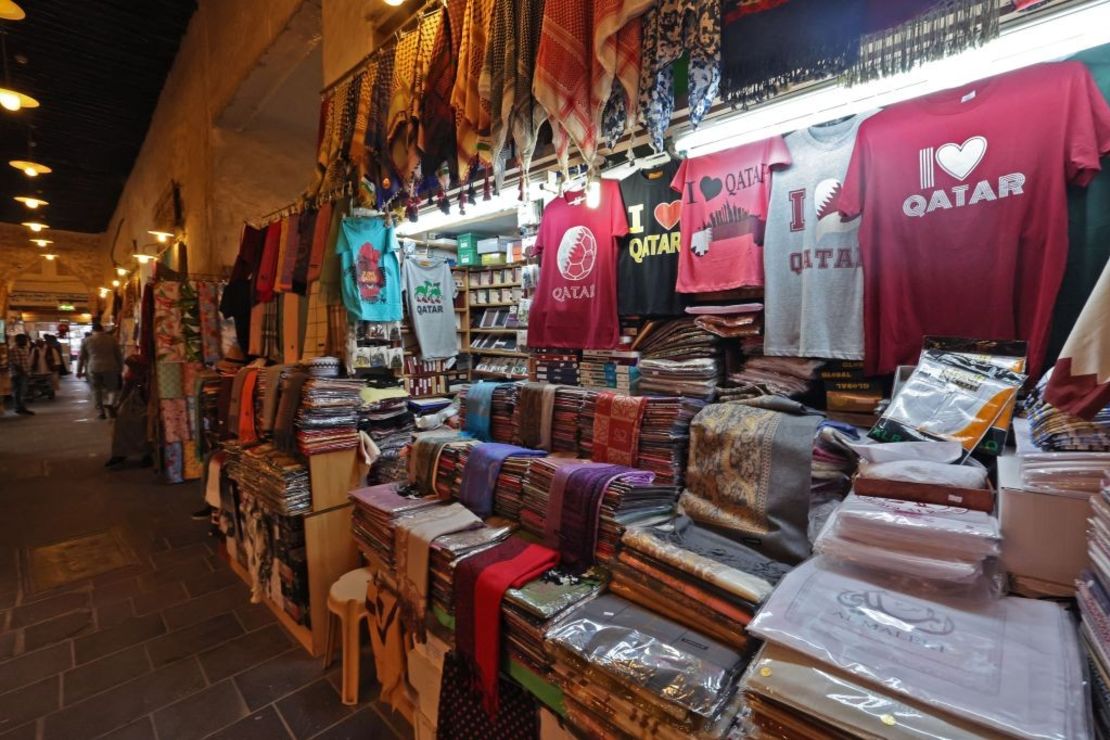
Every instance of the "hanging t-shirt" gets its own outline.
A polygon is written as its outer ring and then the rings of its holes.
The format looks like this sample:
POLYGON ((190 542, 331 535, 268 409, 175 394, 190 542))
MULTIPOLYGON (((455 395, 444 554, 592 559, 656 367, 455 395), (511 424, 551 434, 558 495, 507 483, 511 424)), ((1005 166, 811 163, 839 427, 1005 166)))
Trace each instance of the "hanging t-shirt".
POLYGON ((1110 111, 1083 64, 1068 62, 1037 65, 891 107, 863 122, 841 196, 840 211, 849 218, 862 213, 860 243, 865 281, 866 370, 884 374, 918 359, 924 334, 1029 340, 1029 370, 1035 376, 1040 373, 1053 308, 1068 253, 1066 184, 1086 185, 1099 169, 1099 154, 1110 150, 1110 111))
POLYGON ((410 317, 423 359, 445 359, 458 355, 459 347, 453 300, 458 290, 449 266, 445 261, 423 261, 414 257, 407 257, 403 265, 404 285, 410 317))
POLYGON ((597 209, 587 207, 582 193, 570 192, 556 198, 545 208, 534 250, 542 258, 540 275, 529 316, 528 343, 529 347, 548 347, 610 349, 617 346, 619 337, 616 297, 616 241, 629 233, 618 183, 612 180, 601 180, 601 201, 597 209))
POLYGON ((859 218, 843 221, 837 209, 837 200, 850 159, 859 126, 866 116, 856 116, 837 123, 796 131, 785 138, 793 164, 774 173, 764 246, 765 292, 765 355, 834 358, 860 360, 864 354, 863 323, 863 278, 858 249, 859 218))
POLYGON ((352 319, 368 321, 401 321, 402 315, 400 270, 397 257, 398 245, 393 229, 380 218, 343 218, 336 244, 341 270, 341 286, 343 301, 352 319))
POLYGON ((679 164, 671 162, 653 170, 636 172, 620 181, 620 191, 628 221, 628 235, 622 239, 618 259, 618 309, 620 315, 661 316, 682 315, 687 302, 684 296, 676 292, 680 243, 681 201, 670 187, 679 164))
POLYGON ((790 156, 782 137, 774 137, 718 153, 683 161, 672 183, 672 188, 681 195, 682 240, 677 286, 679 292, 710 292, 742 287, 758 287, 764 285, 762 245, 765 221, 771 185, 771 168, 790 164, 790 156))

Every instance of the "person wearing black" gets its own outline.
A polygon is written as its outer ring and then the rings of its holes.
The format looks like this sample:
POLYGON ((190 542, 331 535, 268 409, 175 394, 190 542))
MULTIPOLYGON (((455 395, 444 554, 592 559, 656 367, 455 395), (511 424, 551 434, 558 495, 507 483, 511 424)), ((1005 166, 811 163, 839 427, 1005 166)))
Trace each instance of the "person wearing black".
POLYGON ((14 344, 9 353, 9 363, 12 385, 12 394, 16 413, 22 415, 34 415, 34 413, 25 406, 25 396, 32 369, 32 363, 29 337, 25 334, 15 335, 14 344))

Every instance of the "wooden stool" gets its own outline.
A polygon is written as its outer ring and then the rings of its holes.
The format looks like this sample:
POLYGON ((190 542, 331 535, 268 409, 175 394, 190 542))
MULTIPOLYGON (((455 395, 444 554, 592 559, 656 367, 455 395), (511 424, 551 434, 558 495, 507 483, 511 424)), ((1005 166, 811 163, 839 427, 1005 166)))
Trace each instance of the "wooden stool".
POLYGON ((342 638, 342 702, 346 705, 354 705, 358 703, 360 656, 360 624, 365 618, 369 629, 369 613, 366 606, 367 586, 371 576, 369 569, 361 568, 345 573, 331 586, 327 601, 329 613, 324 654, 324 670, 330 666, 337 643, 335 626, 338 617, 342 638))

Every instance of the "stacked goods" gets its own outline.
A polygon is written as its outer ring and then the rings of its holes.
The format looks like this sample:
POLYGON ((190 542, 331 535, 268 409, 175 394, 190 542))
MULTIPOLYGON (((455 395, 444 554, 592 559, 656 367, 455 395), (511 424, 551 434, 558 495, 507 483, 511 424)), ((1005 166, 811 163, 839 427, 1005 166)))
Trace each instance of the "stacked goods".
POLYGON ((626 395, 631 394, 634 380, 638 377, 637 364, 640 356, 638 352, 628 352, 605 350, 583 350, 579 368, 580 385, 591 390, 612 390, 626 395))
POLYGON ((1043 452, 1060 451, 1075 452, 1084 451, 1110 451, 1110 405, 1102 409, 1089 421, 1058 409, 1044 400, 1044 391, 1051 377, 1051 369, 1038 383, 1034 392, 1030 394, 1026 403, 1033 443, 1043 452))
POLYGON ((548 458, 532 458, 523 480, 523 504, 520 510, 520 524, 525 531, 542 538, 544 534, 545 525, 548 515, 548 502, 550 489, 556 470, 564 465, 581 464, 582 461, 565 458, 546 457, 548 458))
POLYGON ((435 492, 437 497, 443 500, 457 498, 459 493, 463 469, 465 465, 470 447, 479 443, 472 440, 465 440, 445 445, 440 453, 435 473, 435 492))
POLYGON ((620 554, 613 568, 612 591, 649 609, 667 614, 680 623, 742 651, 749 641, 745 628, 757 608, 789 570, 788 566, 770 559, 741 544, 699 526, 681 516, 672 523, 655 527, 633 527, 623 534, 620 554))
POLYGON ((599 594, 605 585, 603 572, 593 569, 581 575, 566 574, 556 568, 517 589, 507 589, 502 604, 505 642, 510 656, 541 676, 547 675, 551 668, 551 662, 544 646, 544 635, 557 619, 575 606, 599 594))
POLYGON ((365 386, 362 380, 344 380, 312 377, 303 384, 301 403, 296 419, 298 449, 307 456, 357 447, 358 443, 357 428, 361 403, 360 391, 365 386))
POLYGON ((1089 569, 1082 573, 1077 583, 1078 601, 1082 618, 1081 639, 1091 678, 1091 695, 1097 736, 1106 737, 1110 727, 1110 635, 1105 626, 1110 623, 1110 507, 1110 472, 1103 477, 1099 494, 1092 499, 1093 514, 1088 536, 1089 569))
MULTIPOLYGON (((496 388, 492 392, 492 399, 490 403, 489 439, 482 440, 512 444, 514 436, 514 412, 519 392, 519 385, 515 383, 498 383, 496 388)), ((470 389, 469 387, 459 392, 457 397, 460 407, 460 420, 463 429, 469 429, 468 418, 468 405, 467 400, 470 389)))
POLYGON ((623 535, 630 526, 650 526, 672 519, 680 489, 673 486, 651 485, 637 485, 618 479, 607 487, 601 503, 596 552, 596 558, 600 563, 609 564, 615 557, 623 535))
POLYGON ((681 361, 660 359, 645 359, 640 362, 638 370, 640 375, 637 391, 640 395, 686 396, 711 401, 716 396, 716 389, 721 379, 721 365, 717 359, 694 359, 681 361))
POLYGON ((431 545, 429 565, 430 587, 429 593, 431 609, 439 611, 448 616, 453 614, 454 573, 456 565, 465 558, 478 553, 501 542, 511 534, 512 529, 508 527, 494 527, 485 526, 478 528, 443 536, 434 540, 431 545))
POLYGON ((433 497, 415 497, 403 495, 398 484, 388 483, 350 491, 349 496, 353 504, 352 531, 357 544, 366 555, 392 568, 394 561, 394 532, 397 519, 407 514, 437 505, 439 501, 433 497))
POLYGON ((580 353, 574 350, 556 349, 532 349, 530 354, 535 370, 535 381, 556 384, 577 386, 579 382, 580 353))
POLYGON ((304 513, 312 509, 312 501, 308 470, 299 460, 276 450, 272 444, 265 443, 247 448, 241 448, 237 445, 229 445, 228 475, 239 484, 242 489, 257 496, 269 510, 288 516, 304 513))
POLYGON ((823 361, 803 358, 762 356, 760 353, 747 356, 739 370, 728 373, 726 380, 727 387, 718 388, 718 396, 721 401, 735 400, 765 395, 799 396, 810 390, 817 380, 817 371, 823 366, 823 361))
POLYGON ((413 415, 407 408, 407 394, 400 388, 366 388, 361 391, 364 404, 359 411, 358 428, 368 434, 380 451, 380 456, 371 469, 368 482, 374 484, 405 480, 406 475, 406 464, 403 451, 410 441, 415 428, 413 415))
POLYGON ((495 513, 515 522, 519 522, 524 499, 523 483, 532 462, 536 458, 516 456, 511 456, 504 461, 496 481, 494 495, 494 507, 495 513))
POLYGON ((677 319, 675 320, 651 322, 645 326, 633 348, 639 351, 642 359, 666 359, 680 361, 695 359, 707 359, 714 360, 719 357, 718 337, 698 327, 693 319, 677 319))
POLYGON ((586 392, 579 388, 568 386, 560 386, 556 391, 551 434, 553 452, 564 452, 577 453, 579 442, 578 418, 586 392))

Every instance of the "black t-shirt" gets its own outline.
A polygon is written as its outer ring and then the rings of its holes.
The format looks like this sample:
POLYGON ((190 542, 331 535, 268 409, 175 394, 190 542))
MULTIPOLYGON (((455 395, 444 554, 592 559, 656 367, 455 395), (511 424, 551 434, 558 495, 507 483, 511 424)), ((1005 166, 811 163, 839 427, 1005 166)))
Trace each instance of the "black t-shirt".
POLYGON ((618 264, 618 311, 620 315, 663 316, 682 315, 688 299, 675 291, 679 263, 681 202, 679 195, 671 189, 670 184, 678 168, 678 162, 671 162, 656 169, 636 172, 619 182, 630 234, 621 240, 618 264))

